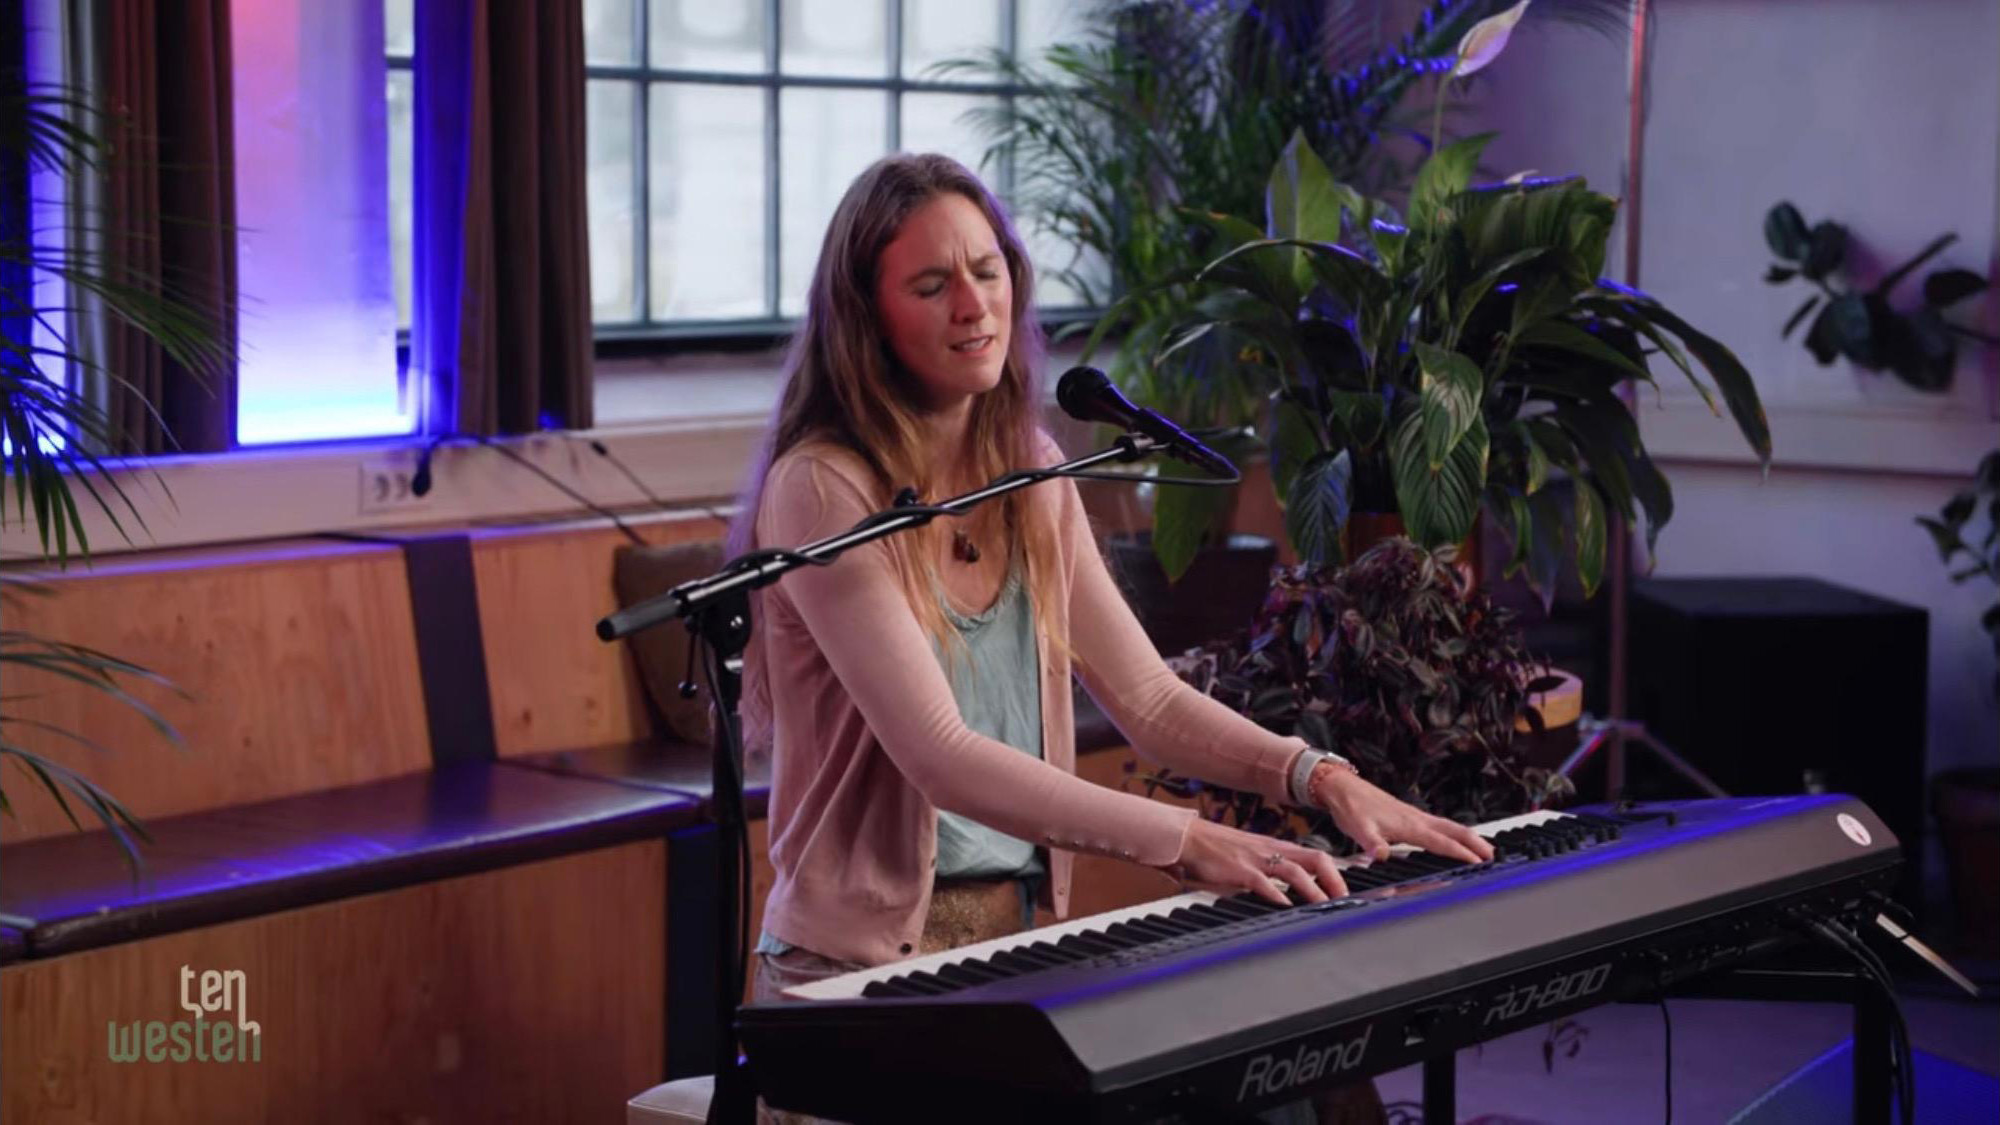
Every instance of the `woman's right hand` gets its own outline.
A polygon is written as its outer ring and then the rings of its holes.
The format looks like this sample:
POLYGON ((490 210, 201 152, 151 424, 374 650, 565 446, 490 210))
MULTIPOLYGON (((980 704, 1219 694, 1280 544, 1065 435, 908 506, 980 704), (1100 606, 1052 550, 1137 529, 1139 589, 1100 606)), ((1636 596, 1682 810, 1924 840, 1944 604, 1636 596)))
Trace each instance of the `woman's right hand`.
POLYGON ((1305 901, 1318 902, 1347 894, 1346 885, 1329 853, 1298 844, 1289 843, 1198 818, 1189 827, 1178 866, 1184 881, 1206 889, 1233 893, 1246 890, 1279 905, 1289 904, 1284 891, 1288 888, 1305 901))

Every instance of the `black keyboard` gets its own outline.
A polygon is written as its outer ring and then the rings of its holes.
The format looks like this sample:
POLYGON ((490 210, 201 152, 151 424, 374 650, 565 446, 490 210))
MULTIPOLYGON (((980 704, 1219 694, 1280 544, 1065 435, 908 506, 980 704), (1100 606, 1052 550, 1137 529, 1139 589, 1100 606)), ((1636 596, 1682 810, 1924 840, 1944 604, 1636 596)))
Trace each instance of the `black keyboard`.
POLYGON ((1352 893, 1332 902, 1278 906, 1260 899, 1198 892, 822 981, 789 992, 798 1002, 745 1006, 738 1025, 757 1087, 774 1106, 846 1120, 1223 1120, 1773 951, 1795 940, 1797 911, 1853 915, 1892 878, 1901 850, 1874 813, 1850 797, 1816 796, 1678 802, 1529 814, 1478 828, 1496 847, 1493 862, 1472 865, 1408 849, 1381 864, 1342 864, 1352 893))

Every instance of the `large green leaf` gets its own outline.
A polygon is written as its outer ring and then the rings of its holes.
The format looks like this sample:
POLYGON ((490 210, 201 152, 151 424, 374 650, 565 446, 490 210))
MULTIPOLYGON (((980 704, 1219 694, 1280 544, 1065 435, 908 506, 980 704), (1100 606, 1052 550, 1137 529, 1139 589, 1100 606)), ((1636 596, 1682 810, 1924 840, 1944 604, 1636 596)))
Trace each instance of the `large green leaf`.
POLYGON ((1222 487, 1162 484, 1158 486, 1154 507, 1153 541, 1155 553, 1170 581, 1178 581, 1191 565, 1200 548, 1223 513, 1228 509, 1234 490, 1222 487))
POLYGON ((1578 356, 1599 365, 1613 369, 1626 376, 1648 382, 1653 381, 1649 370, 1583 327, 1565 320, 1545 319, 1526 328, 1514 341, 1517 347, 1548 348, 1578 356))
POLYGON ((1620 452, 1619 424, 1631 425, 1630 415, 1620 406, 1564 402, 1557 405, 1556 417, 1586 459, 1591 474, 1615 507, 1629 519, 1634 517, 1633 490, 1625 459, 1620 452))
POLYGON ((1607 514, 1602 499, 1588 478, 1580 477, 1575 479, 1575 527, 1578 573, 1586 597, 1593 596, 1603 577, 1607 544, 1607 514))
POLYGON ((1381 393, 1337 391, 1327 393, 1329 416, 1338 422, 1348 442, 1355 446, 1364 448, 1372 446, 1381 438, 1387 423, 1387 407, 1381 393))
POLYGON ((1552 603, 1562 570, 1564 519, 1563 507, 1555 489, 1546 489, 1530 499, 1527 506, 1530 514, 1527 536, 1529 541, 1525 566, 1529 585, 1541 598, 1545 612, 1552 603))
POLYGON ((1924 302, 1936 308, 1943 308, 1983 290, 1989 285, 1985 278, 1968 270, 1955 268, 1935 271, 1926 278, 1923 287, 1924 302))
POLYGON ((1659 303, 1648 300, 1630 304, 1638 313, 1678 337, 1712 377, 1740 431, 1763 462, 1768 463, 1772 454, 1769 424, 1754 383, 1748 371, 1730 349, 1693 327, 1659 303))
POLYGON ((1538 492, 1547 481, 1550 465, 1547 453, 1538 442, 1533 439, 1531 432, 1524 424, 1516 422, 1525 452, 1525 494, 1531 496, 1538 492))
POLYGON ((1342 561, 1341 532, 1349 516, 1352 496, 1352 461, 1349 451, 1343 449, 1337 453, 1323 453, 1310 460, 1291 482, 1285 513, 1287 532, 1302 561, 1318 565, 1336 564, 1342 561))
POLYGON ((1465 138, 1440 148, 1427 160, 1419 171, 1411 192, 1408 219, 1412 230, 1424 231, 1449 218, 1444 206, 1453 197, 1465 191, 1469 185, 1480 154, 1496 134, 1485 133, 1465 138))
POLYGON ((1442 467, 1449 452, 1455 448, 1479 416, 1484 386, 1479 368, 1466 356, 1419 341, 1413 344, 1420 363, 1421 422, 1429 468, 1435 471, 1442 467))
POLYGON ((1764 232, 1767 244, 1776 256, 1789 261, 1801 261, 1809 248, 1809 237, 1806 225, 1798 209, 1790 202, 1780 202, 1771 208, 1765 219, 1764 232))
POLYGON ((1298 239, 1320 242, 1336 242, 1342 235, 1342 210, 1359 214, 1362 208, 1359 193, 1337 182, 1300 131, 1295 131, 1271 172, 1266 191, 1266 236, 1270 238, 1298 239))
POLYGON ((1325 445, 1310 413, 1305 407, 1289 398, 1282 398, 1272 407, 1270 445, 1272 481, 1280 504, 1288 501, 1293 481, 1306 464, 1325 450, 1325 445))
POLYGON ((1470 531, 1485 485, 1489 437, 1483 419, 1476 416, 1470 428, 1437 468, 1430 466, 1421 411, 1413 409, 1403 412, 1390 434, 1390 460, 1398 505, 1410 538, 1425 547, 1436 548, 1459 544, 1470 531))
POLYGON ((1508 273, 1533 262, 1548 253, 1547 248, 1529 248, 1505 256, 1486 268, 1485 272, 1455 297, 1453 303, 1456 310, 1451 337, 1455 340, 1463 333, 1467 322, 1479 305, 1508 273))

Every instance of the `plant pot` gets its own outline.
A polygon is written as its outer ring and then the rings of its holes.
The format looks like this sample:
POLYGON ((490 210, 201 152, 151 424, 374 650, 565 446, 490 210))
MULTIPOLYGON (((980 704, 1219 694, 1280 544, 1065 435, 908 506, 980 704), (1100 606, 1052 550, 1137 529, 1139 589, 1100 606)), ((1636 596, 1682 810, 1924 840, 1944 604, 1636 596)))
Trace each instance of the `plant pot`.
POLYGON ((1990 949, 2000 940, 2000 875, 2000 767, 1977 767, 1943 771, 1932 780, 1932 798, 1956 916, 1962 929, 1962 944, 1969 948, 1990 949))
MULTIPOLYGON (((1582 712, 1583 684, 1578 677, 1562 669, 1550 667, 1545 669, 1530 669, 1529 675, 1555 675, 1564 681, 1558 686, 1530 697, 1528 705, 1540 715, 1544 729, 1537 733, 1524 718, 1515 721, 1516 738, 1514 744, 1524 766, 1556 771, 1580 745, 1580 720, 1582 712)), ((1559 807, 1573 798, 1551 801, 1547 807, 1559 807)))
POLYGON ((1149 638, 1163 654, 1175 655, 1249 625, 1264 599, 1278 550, 1269 538, 1239 534, 1201 548, 1188 570, 1177 583, 1169 583, 1154 553, 1150 532, 1112 535, 1106 544, 1110 565, 1149 638))

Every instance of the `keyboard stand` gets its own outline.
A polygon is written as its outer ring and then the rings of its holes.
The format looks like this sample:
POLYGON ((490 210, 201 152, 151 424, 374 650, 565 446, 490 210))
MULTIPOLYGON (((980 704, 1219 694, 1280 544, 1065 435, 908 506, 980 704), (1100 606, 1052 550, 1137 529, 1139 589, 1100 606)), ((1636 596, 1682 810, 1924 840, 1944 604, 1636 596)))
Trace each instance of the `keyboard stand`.
MULTIPOLYGON (((1889 1125, 1894 1116, 1887 1060, 1890 1051, 1892 1014, 1888 1003, 1870 979, 1860 973, 1836 968, 1752 968, 1727 969, 1677 984, 1656 995, 1629 998, 1628 1003, 1652 1003, 1658 1000, 1695 998, 1850 1004, 1854 1011, 1853 1088, 1855 1125, 1889 1125)), ((1451 1052, 1422 1061, 1422 1110, 1424 1125, 1453 1125, 1456 1121, 1455 1053, 1451 1052)))
POLYGON ((1848 1004, 1853 1008, 1853 1077, 1854 1121, 1857 1125, 1890 1125, 1894 1113, 1888 1062, 1891 1047, 1893 1015, 1889 1002, 1872 980, 1861 972, 1840 968, 1780 968, 1746 967, 1709 974, 1669 988, 1660 998, 1696 998, 1848 1004))

